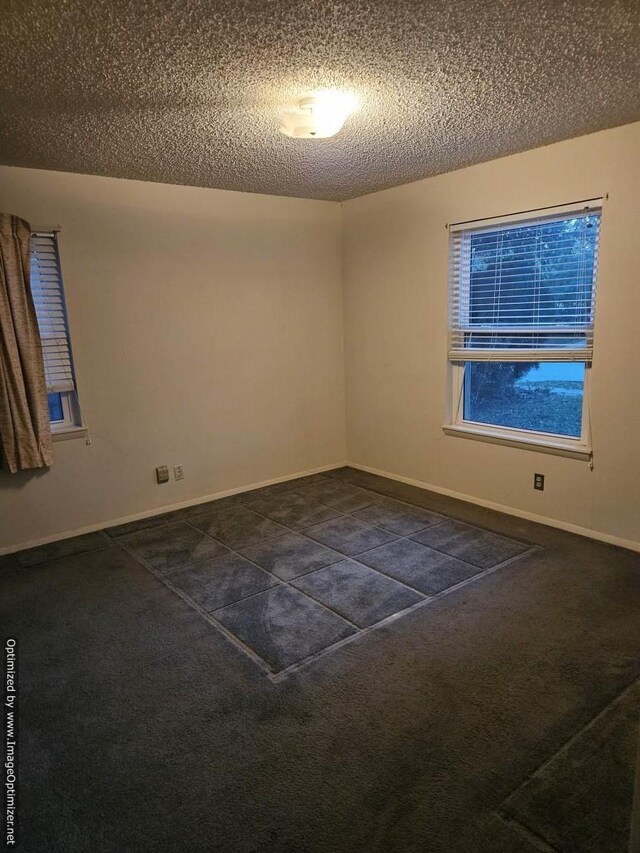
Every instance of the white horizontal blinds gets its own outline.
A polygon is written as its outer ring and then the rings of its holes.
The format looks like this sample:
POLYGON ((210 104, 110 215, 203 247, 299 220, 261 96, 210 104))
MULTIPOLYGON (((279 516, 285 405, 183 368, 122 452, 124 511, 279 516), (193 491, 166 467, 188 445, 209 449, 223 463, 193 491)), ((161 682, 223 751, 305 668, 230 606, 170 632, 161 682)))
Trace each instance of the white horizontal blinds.
POLYGON ((455 361, 591 361, 593 353, 593 336, 600 207, 592 205, 569 211, 565 208, 561 212, 476 227, 451 228, 449 358, 455 361))
POLYGON ((75 390, 75 386, 61 274, 55 233, 38 232, 33 234, 31 240, 31 288, 40 332, 44 361, 46 384, 48 393, 75 390))

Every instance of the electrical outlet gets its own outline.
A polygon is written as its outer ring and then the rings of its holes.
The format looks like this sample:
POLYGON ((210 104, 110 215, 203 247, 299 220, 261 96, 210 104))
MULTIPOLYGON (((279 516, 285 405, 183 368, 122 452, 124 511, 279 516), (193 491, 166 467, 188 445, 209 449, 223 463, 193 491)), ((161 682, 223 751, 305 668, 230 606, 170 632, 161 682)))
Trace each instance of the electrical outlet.
POLYGON ((175 465, 173 471, 174 469, 174 476, 175 480, 180 480, 184 478, 184 473, 183 466, 181 465, 175 465))
POLYGON ((545 474, 535 473, 534 476, 534 489, 537 490, 544 491, 544 486, 545 474))
POLYGON ((164 465, 156 467, 156 479, 158 484, 168 483, 169 479, 169 471, 168 466, 164 465))

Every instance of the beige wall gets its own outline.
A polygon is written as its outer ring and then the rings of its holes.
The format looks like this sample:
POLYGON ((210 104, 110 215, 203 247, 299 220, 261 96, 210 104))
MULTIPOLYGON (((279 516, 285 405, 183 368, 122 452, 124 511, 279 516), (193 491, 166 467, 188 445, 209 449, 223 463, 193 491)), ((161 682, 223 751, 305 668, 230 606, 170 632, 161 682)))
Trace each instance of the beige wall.
POLYGON ((343 260, 346 354, 348 457, 351 462, 550 519, 638 543, 640 537, 640 362, 637 356, 640 297, 640 124, 634 124, 513 156, 350 201, 344 205, 343 260), (448 397, 446 352, 448 237, 445 224, 606 195, 602 224, 597 304, 595 353, 591 385, 594 470, 583 462, 443 435, 448 397), (545 492, 532 490, 533 472, 546 473, 545 492))
POLYGON ((55 466, 46 473, 9 475, 0 471, 0 548, 6 548, 211 494, 345 461, 340 208, 335 204, 14 168, 0 168, 0 209, 24 217, 36 226, 61 225, 60 247, 81 402, 91 430, 92 446, 78 440, 55 443, 55 466), (184 465, 185 481, 156 486, 153 471, 157 464, 184 465))
POLYGON ((81 400, 93 435, 91 448, 80 441, 55 443, 56 467, 42 474, 0 475, 0 550, 276 478, 348 461, 468 497, 640 544, 640 394, 638 390, 637 323, 640 316, 640 157, 640 123, 525 153, 350 201, 337 204, 0 167, 0 209, 27 217, 35 226, 62 225, 61 251, 81 400), (596 353, 591 382, 594 470, 578 461, 446 436, 442 433, 448 399, 446 350, 448 238, 445 223, 606 195, 602 227, 596 327, 596 353), (186 480, 157 487, 153 467, 161 463, 184 465, 186 480), (547 474, 544 493, 532 491, 533 471, 547 474), (346 369, 348 449, 345 445, 344 365, 346 369), (343 306, 346 347, 343 353, 343 306))

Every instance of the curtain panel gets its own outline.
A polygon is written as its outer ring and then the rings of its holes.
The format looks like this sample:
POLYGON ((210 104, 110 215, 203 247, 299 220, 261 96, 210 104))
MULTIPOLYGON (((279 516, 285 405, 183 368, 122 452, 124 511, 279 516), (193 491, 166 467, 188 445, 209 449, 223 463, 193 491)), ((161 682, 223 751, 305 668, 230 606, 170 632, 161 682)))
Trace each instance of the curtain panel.
POLYGON ((48 467, 53 463, 51 435, 41 342, 30 284, 31 229, 28 223, 15 216, 0 213, 0 445, 3 466, 13 473, 22 470, 48 467))

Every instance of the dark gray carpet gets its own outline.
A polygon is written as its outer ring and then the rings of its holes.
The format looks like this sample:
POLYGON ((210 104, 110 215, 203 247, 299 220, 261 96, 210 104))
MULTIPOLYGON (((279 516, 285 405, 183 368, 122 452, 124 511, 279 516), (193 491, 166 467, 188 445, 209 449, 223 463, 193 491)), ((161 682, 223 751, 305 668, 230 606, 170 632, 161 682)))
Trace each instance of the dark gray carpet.
POLYGON ((509 818, 516 820, 557 849, 585 853, 598 853, 603 850, 626 851, 629 840, 629 816, 632 810, 635 760, 637 751, 640 704, 640 680, 629 688, 587 726, 503 804, 501 811, 509 818), (594 806, 606 802, 606 808, 594 806))
MULTIPOLYGON (((532 550, 531 543, 514 540, 342 481, 339 476, 317 474, 115 527, 98 536, 104 547, 104 535, 123 547, 255 661, 269 677, 278 680, 369 631, 449 591, 532 550)), ((48 552, 59 557, 59 543, 19 554, 21 562, 42 562, 48 552)), ((64 544, 64 554, 90 549, 87 536, 64 544)))
MULTIPOLYGON (((104 536, 90 543, 97 550, 32 558, 1 560, 0 616, 6 635, 19 639, 21 751, 20 850, 119 853, 129 851, 260 853, 531 853, 554 846, 558 850, 612 851, 627 831, 624 809, 613 804, 634 773, 626 767, 618 724, 586 727, 607 708, 627 708, 620 696, 640 679, 640 563, 639 555, 343 468, 335 483, 410 502, 428 513, 449 515, 498 535, 491 543, 503 554, 504 540, 535 543, 539 548, 341 646, 277 684, 268 680, 254 662, 120 547, 104 536), (567 806, 567 744, 571 742, 587 768, 594 759, 592 732, 598 732, 600 763, 615 755, 604 771, 611 793, 587 786, 567 806), (532 780, 545 778, 543 800, 531 796, 532 780), (554 802, 551 832, 544 797, 554 802), (578 829, 589 816, 590 838, 578 829)), ((202 510, 189 512, 189 528, 212 534, 225 549, 250 551, 268 520, 239 499, 250 515, 202 518, 202 510)), ((317 551, 307 549, 310 571, 324 572, 328 534, 347 546, 362 530, 326 529, 335 519, 318 521, 317 551)), ((392 530, 398 520, 392 511, 373 525, 390 537, 367 552, 389 565, 390 555, 379 551, 423 535, 392 530)), ((179 574, 204 541, 187 534, 156 571, 179 574)), ((470 559, 464 536, 454 527, 437 547, 449 549, 448 572, 470 559)), ((362 510, 362 494, 334 489, 337 519, 362 510)), ((292 568, 267 552, 246 561, 272 578, 275 564, 285 576, 292 568)), ((286 526, 309 521, 310 503, 296 500, 286 526)), ((416 572, 411 548, 393 559, 400 572, 416 572)), ((125 536, 158 524, 136 522, 120 532, 125 536)), ((202 556, 199 566, 229 558, 229 552, 202 556)), ((271 589, 294 592, 291 581, 255 594, 271 596, 271 589)), ((355 594, 353 616, 362 603, 355 594)))

